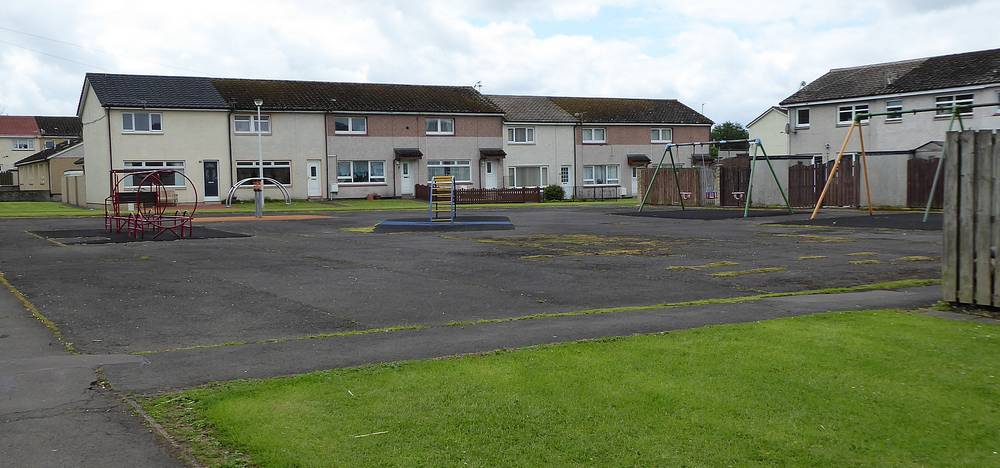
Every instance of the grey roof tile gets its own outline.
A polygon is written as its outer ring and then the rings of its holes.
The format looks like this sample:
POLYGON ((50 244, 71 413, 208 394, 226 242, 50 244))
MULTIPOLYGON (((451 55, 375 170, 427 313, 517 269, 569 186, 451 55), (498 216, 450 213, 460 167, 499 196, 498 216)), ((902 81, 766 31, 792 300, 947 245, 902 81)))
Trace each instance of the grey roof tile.
POLYGON ((500 95, 487 95, 486 97, 492 101, 503 110, 508 121, 519 122, 558 122, 575 123, 577 119, 544 96, 500 95))

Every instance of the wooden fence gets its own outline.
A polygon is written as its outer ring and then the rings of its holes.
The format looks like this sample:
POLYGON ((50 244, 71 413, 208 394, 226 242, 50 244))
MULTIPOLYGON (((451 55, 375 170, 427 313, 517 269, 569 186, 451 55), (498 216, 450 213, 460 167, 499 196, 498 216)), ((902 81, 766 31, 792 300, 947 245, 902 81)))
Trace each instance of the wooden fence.
MULTIPOLYGON (((463 189, 456 189, 456 204, 463 204, 517 203, 542 202, 542 189, 537 187, 530 188, 508 188, 486 189, 475 188, 463 189)), ((429 186, 418 184, 415 187, 415 198, 423 200, 429 200, 429 186)))
POLYGON ((15 172, 11 171, 6 171, 4 172, 0 172, 0 185, 5 186, 10 186, 17 185, 17 182, 15 178, 15 172))
MULTIPOLYGON (((652 190, 650 190, 646 203, 656 205, 671 205, 680 203, 677 187, 672 169, 668 167, 660 169, 655 179, 652 190)), ((678 168, 678 179, 680 183, 680 190, 684 197, 684 205, 689 206, 697 206, 702 204, 701 175, 701 168, 678 168)), ((656 169, 652 168, 646 168, 639 171, 638 184, 640 198, 644 194, 656 169)))
POLYGON ((944 208, 943 212, 944 248, 942 275, 943 297, 945 301, 996 307, 1000 307, 1000 275, 997 270, 997 251, 1000 244, 1000 160, 1000 136, 991 130, 947 132, 944 161, 944 208))
MULTIPOLYGON (((940 160, 939 158, 927 159, 918 159, 914 158, 907 161, 907 206, 914 208, 925 208, 930 192, 936 170, 940 160)), ((939 183, 932 204, 932 208, 941 209, 943 201, 943 184, 939 183)))

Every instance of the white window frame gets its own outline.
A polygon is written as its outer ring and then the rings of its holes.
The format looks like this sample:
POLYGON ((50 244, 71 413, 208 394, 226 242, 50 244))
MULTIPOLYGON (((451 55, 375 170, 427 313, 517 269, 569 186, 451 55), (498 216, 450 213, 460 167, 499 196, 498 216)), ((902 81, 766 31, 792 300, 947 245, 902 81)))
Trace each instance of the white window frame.
POLYGON ((607 137, 606 128, 600 127, 585 127, 581 129, 581 140, 583 144, 603 144, 607 142, 607 137), (598 130, 601 132, 601 139, 596 139, 595 137, 598 130), (590 137, 587 136, 588 132, 590 133, 590 137))
MULTIPOLYGON (((995 98, 996 96, 995 102, 1000 103, 1000 90, 995 91, 995 98)), ((1000 104, 998 104, 996 109, 995 110, 994 115, 1000 115, 1000 104)))
POLYGON ((386 185, 386 168, 387 164, 385 160, 338 160, 335 168, 336 172, 336 177, 338 185, 386 185), (367 167, 368 181, 362 181, 358 182, 354 181, 354 171, 355 165, 362 165, 367 167), (382 167, 382 176, 372 177, 372 167, 373 163, 381 163, 382 167), (350 174, 347 176, 339 176, 339 170, 340 164, 346 164, 350 164, 350 174))
POLYGON ((548 166, 542 165, 522 165, 520 166, 508 166, 508 186, 517 188, 528 187, 544 187, 548 185, 548 166), (519 184, 517 180, 517 169, 533 169, 531 168, 538 169, 540 185, 527 185, 519 184))
MULTIPOLYGON (((935 107, 939 109, 935 113, 935 118, 950 118, 952 115, 951 109, 963 105, 973 105, 975 98, 974 93, 964 93, 960 94, 956 94, 935 96, 935 107), (942 109, 947 112, 941 113, 942 109), (964 99, 959 99, 961 97, 964 99)), ((962 112, 958 115, 965 117, 974 115, 974 108, 969 108, 967 112, 962 112)))
POLYGON ((620 186, 620 166, 617 164, 605 164, 601 165, 584 165, 584 186, 620 186), (597 168, 603 168, 604 174, 604 183, 596 183, 596 177, 595 177, 597 168), (607 169, 611 167, 615 167, 616 177, 613 179, 607 176, 607 169), (591 174, 590 178, 587 177, 588 170, 591 174))
POLYGON ((466 180, 456 178, 455 183, 471 183, 472 181, 471 160, 427 160, 427 171, 428 179, 432 179, 431 170, 432 168, 443 167, 467 167, 469 170, 469 178, 466 180))
MULTIPOLYGON (((272 168, 287 168, 289 172, 288 184, 282 184, 287 188, 293 185, 294 179, 291 162, 290 160, 263 160, 263 166, 265 169, 272 168)), ((251 169, 255 171, 253 177, 258 177, 259 169, 258 161, 254 160, 249 161, 236 161, 236 170, 243 169, 251 169)), ((275 185, 273 184, 265 182, 264 187, 272 187, 275 185)), ((245 187, 249 186, 253 182, 249 182, 241 186, 245 187)), ((242 179, 237 174, 237 181, 242 179)))
POLYGON ((794 129, 809 129, 811 125, 811 108, 797 108, 795 112, 795 120, 794 129), (803 123, 801 121, 801 112, 804 111, 807 116, 807 122, 803 123))
POLYGON ((660 127, 651 128, 651 138, 650 142, 655 144, 658 143, 672 143, 672 128, 660 127), (668 133, 668 138, 663 138, 664 132, 668 133), (658 136, 657 138, 653 138, 654 131, 658 136))
MULTIPOLYGON (((122 162, 125 168, 158 169, 172 169, 186 175, 186 162, 182 160, 161 160, 153 161, 131 160, 127 160, 122 162)), ((179 182, 179 185, 166 185, 163 187, 176 189, 185 188, 185 177, 175 176, 175 182, 179 182)), ((135 187, 133 177, 126 177, 124 183, 124 187, 135 187)))
POLYGON ((158 112, 139 112, 132 111, 128 112, 122 112, 122 133, 137 134, 158 134, 163 133, 163 120, 162 113, 158 112), (149 122, 149 130, 135 130, 135 114, 147 114, 149 122), (153 117, 154 115, 158 116, 160 128, 159 130, 153 130, 153 117), (126 121, 130 127, 131 128, 126 127, 126 121))
POLYGON ((901 122, 902 120, 903 100, 898 98, 896 99, 892 99, 886 100, 886 112, 898 112, 898 116, 894 117, 890 114, 886 115, 885 121, 890 123, 895 122, 901 122))
POLYGON ((334 124, 335 134, 352 135, 367 135, 368 126, 367 125, 367 118, 362 116, 336 116, 334 119, 334 124), (342 120, 347 119, 347 124, 348 130, 336 130, 337 120, 342 120), (361 121, 364 128, 361 130, 356 129, 356 121, 361 121))
POLYGON ((455 123, 453 118, 427 118, 425 122, 425 135, 436 135, 440 136, 445 135, 455 135, 455 123), (446 121, 451 121, 451 130, 449 131, 442 130, 443 126, 442 123, 446 121), (434 121, 436 130, 429 130, 428 127, 434 121))
POLYGON ((34 150, 34 138, 17 138, 12 140, 12 150, 17 151, 25 151, 34 150))
POLYGON ((515 127, 507 127, 507 143, 514 145, 528 145, 535 144, 535 137, 534 133, 535 131, 534 127, 515 126, 515 127), (524 139, 518 142, 517 136, 518 130, 522 130, 524 134, 524 139))
POLYGON ((249 114, 242 114, 238 115, 235 115, 233 121, 233 131, 235 134, 250 135, 256 135, 257 133, 256 129, 259 124, 261 127, 261 134, 271 134, 271 123, 269 115, 261 115, 259 123, 257 121, 257 115, 249 114), (248 124, 249 130, 239 130, 237 127, 237 121, 244 121, 248 124))
MULTIPOLYGON (((853 123, 858 114, 862 113, 869 114, 870 112, 870 108, 868 104, 856 104, 852 105, 843 105, 837 107, 837 125, 849 125, 853 123), (849 120, 845 121, 841 119, 841 112, 851 111, 851 116, 849 120)), ((869 118, 867 118, 860 121, 861 125, 869 122, 869 118)))
POLYGON ((560 183, 564 185, 570 184, 571 180, 571 166, 560 166, 560 183))

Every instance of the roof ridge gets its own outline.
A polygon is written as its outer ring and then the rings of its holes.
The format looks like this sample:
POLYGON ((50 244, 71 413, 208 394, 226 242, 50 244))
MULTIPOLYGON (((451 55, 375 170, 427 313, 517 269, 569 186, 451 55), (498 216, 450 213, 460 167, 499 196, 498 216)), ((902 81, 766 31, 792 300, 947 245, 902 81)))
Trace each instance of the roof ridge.
POLYGON ((418 87, 432 87, 466 89, 475 89, 475 87, 470 85, 419 84, 405 83, 373 82, 336 81, 311 80, 276 78, 250 78, 240 77, 210 76, 170 75, 142 74, 114 73, 108 73, 88 72, 86 76, 112 76, 131 77, 154 78, 170 78, 193 79, 245 81, 296 83, 346 84, 365 85, 401 86, 418 87))

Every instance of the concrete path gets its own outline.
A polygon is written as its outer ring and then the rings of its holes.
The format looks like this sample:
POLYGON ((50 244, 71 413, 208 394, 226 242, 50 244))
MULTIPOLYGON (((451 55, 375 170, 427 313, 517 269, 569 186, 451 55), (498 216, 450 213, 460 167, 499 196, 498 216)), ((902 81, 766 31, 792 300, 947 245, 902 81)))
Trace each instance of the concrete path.
POLYGON ((895 291, 875 291, 856 293, 787 297, 735 304, 722 304, 632 312, 515 321, 467 326, 438 326, 425 329, 319 339, 294 340, 277 343, 238 345, 214 348, 164 352, 145 356, 144 364, 124 363, 105 366, 105 373, 115 388, 132 393, 155 393, 170 389, 190 387, 214 381, 248 378, 261 378, 372 363, 437 357, 584 339, 675 330, 715 324, 746 322, 829 311, 880 308, 911 308, 930 305, 940 298, 940 287, 932 286, 895 291))
POLYGON ((5 289, 0 294, 0 465, 14 467, 170 467, 181 465, 162 447, 137 418, 131 415, 121 400, 98 386, 96 368, 110 364, 135 364, 142 359, 129 355, 72 355, 5 289))

